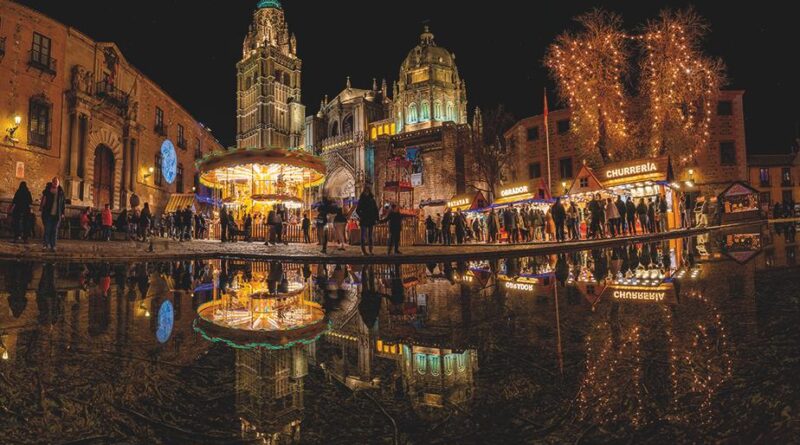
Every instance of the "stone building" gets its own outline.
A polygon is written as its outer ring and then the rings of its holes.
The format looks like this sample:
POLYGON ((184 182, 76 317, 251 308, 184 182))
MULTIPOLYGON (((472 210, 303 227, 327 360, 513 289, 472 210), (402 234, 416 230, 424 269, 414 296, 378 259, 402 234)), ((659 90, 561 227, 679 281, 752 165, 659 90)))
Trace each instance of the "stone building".
POLYGON ((270 147, 295 148, 301 144, 306 109, 301 102, 301 76, 302 62, 297 56, 297 44, 295 36, 289 33, 283 10, 278 0, 260 0, 253 16, 253 21, 243 43, 243 56, 237 67, 237 147, 266 148, 270 147))
MULTIPOLYGON (((729 182, 737 180, 747 181, 746 149, 743 104, 743 90, 722 90, 719 95, 717 105, 711 119, 710 136, 707 149, 699 151, 695 164, 683 164, 678 160, 672 159, 676 180, 683 181, 692 180, 699 191, 721 192, 729 182)), ((514 151, 517 160, 509 172, 510 180, 519 181, 542 178, 547 178, 547 159, 543 114, 520 120, 505 133, 514 151)), ((563 193, 562 182, 570 184, 580 168, 581 161, 570 130, 570 110, 552 110, 549 115, 551 190, 555 196, 563 193)))
POLYGON ((194 185, 194 159, 202 153, 221 146, 211 132, 154 83, 128 62, 115 44, 95 41, 74 28, 60 23, 34 10, 7 0, 0 0, 0 48, 0 83, 3 87, 0 103, 0 167, 5 173, 0 180, 0 199, 10 199, 20 180, 26 180, 36 200, 50 178, 60 176, 70 205, 100 207, 107 203, 115 209, 126 207, 133 193, 156 209, 163 208, 171 193, 190 193, 194 185))
POLYGON ((785 203, 791 202, 796 204, 800 198, 800 186, 797 181, 800 176, 800 155, 796 152, 788 154, 764 155, 751 155, 747 157, 747 164, 749 172, 749 184, 760 192, 760 201, 762 208, 767 209, 776 202, 785 203))
MULTIPOLYGON (((386 80, 383 81, 380 90, 375 78, 371 89, 353 88, 349 76, 345 88, 331 100, 324 98, 316 115, 307 117, 305 125, 305 146, 310 150, 315 151, 326 159, 328 170, 328 178, 325 185, 325 191, 329 196, 337 198, 349 198, 358 195, 358 190, 362 188, 371 169, 367 164, 372 161, 368 147, 370 143, 369 131, 373 122, 386 120, 391 110, 391 101, 387 93, 386 80)), ((387 126, 387 134, 394 134, 394 124, 387 126)))
POLYGON ((454 54, 436 44, 432 32, 426 27, 420 38, 420 43, 410 51, 401 65, 398 78, 389 97, 385 81, 379 89, 375 81, 372 90, 353 89, 348 81, 346 89, 332 100, 323 100, 320 111, 317 115, 306 119, 306 145, 327 158, 329 174, 325 189, 331 196, 345 198, 358 195, 358 191, 364 184, 372 186, 379 200, 393 202, 397 198, 391 193, 383 193, 384 184, 392 173, 387 170, 387 160, 402 156, 412 162, 413 167, 405 180, 414 187, 414 201, 406 203, 415 208, 424 200, 447 200, 457 194, 464 193, 475 183, 469 151, 473 138, 472 126, 468 125, 466 87, 458 72, 454 54))

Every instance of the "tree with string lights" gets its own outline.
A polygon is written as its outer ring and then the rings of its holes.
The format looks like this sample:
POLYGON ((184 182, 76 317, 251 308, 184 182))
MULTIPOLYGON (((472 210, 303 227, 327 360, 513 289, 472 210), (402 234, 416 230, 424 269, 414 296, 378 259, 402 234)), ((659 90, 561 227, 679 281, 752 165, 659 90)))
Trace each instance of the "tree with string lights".
POLYGON ((625 32, 619 15, 597 9, 576 18, 581 27, 579 32, 565 32, 549 47, 544 62, 556 83, 559 97, 572 111, 572 129, 583 157, 591 164, 649 156, 669 155, 683 164, 693 162, 694 156, 708 141, 712 106, 721 86, 725 84, 724 65, 721 60, 705 55, 701 45, 710 28, 694 10, 662 11, 656 19, 648 21, 637 35, 625 32))

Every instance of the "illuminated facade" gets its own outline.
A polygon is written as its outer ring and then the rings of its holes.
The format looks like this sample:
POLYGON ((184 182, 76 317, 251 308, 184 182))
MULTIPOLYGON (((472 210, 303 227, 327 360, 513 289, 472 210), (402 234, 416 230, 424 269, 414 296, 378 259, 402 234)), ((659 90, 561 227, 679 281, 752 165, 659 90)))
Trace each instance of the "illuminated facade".
POLYGON ((296 148, 301 146, 305 109, 301 101, 301 74, 302 62, 297 56, 297 45, 295 36, 289 32, 279 0, 259 2, 251 26, 244 41, 242 60, 237 63, 237 146, 262 149, 271 147, 296 148))
POLYGON ((193 185, 195 156, 222 147, 210 131, 143 73, 129 63, 115 43, 95 41, 77 30, 26 7, 7 0, 0 0, 1 16, 0 41, 4 42, 4 51, 0 55, 0 82, 3 86, 4 99, 0 105, 0 167, 4 173, 0 179, 0 199, 11 199, 19 181, 26 180, 35 200, 52 177, 59 176, 69 204, 75 207, 111 205, 113 210, 127 207, 133 193, 157 212, 164 208, 171 193, 191 193, 193 185), (168 158, 162 156, 162 147, 175 147, 168 158))

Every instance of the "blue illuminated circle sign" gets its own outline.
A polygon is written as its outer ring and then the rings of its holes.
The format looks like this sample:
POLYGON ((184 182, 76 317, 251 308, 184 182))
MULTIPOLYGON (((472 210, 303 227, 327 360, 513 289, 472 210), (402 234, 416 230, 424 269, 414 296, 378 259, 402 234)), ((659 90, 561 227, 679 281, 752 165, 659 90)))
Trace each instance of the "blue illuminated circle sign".
POLYGON ((161 305, 158 313, 156 335, 157 341, 163 344, 167 342, 170 338, 174 323, 174 310, 172 302, 168 300, 161 305))
POLYGON ((167 139, 162 144, 160 152, 161 152, 161 164, 162 174, 167 183, 171 184, 175 181, 177 172, 177 155, 173 143, 167 139))

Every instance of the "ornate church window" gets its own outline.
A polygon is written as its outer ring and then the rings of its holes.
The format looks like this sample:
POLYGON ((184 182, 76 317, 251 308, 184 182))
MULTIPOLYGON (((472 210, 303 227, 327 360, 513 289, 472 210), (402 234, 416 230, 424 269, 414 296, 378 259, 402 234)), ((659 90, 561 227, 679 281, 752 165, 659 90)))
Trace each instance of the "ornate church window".
POLYGON ((431 371, 431 375, 435 376, 439 376, 441 372, 441 361, 440 356, 436 355, 429 355, 429 364, 431 371))
POLYGON ((411 124, 418 122, 418 115, 417 106, 415 103, 411 103, 408 107, 408 112, 407 121, 410 125, 411 124))
POLYGON ((428 101, 423 101, 421 104, 421 114, 420 121, 429 121, 430 119, 430 106, 428 101))
POLYGON ((427 360, 427 358, 425 354, 415 354, 416 369, 419 374, 425 374, 426 370, 427 360))
POLYGON ((449 102, 447 103, 446 114, 446 120, 453 121, 455 121, 455 111, 453 102, 449 102))
POLYGON ((443 119, 443 110, 441 101, 437 100, 434 103, 434 119, 438 121, 442 121, 443 119))

